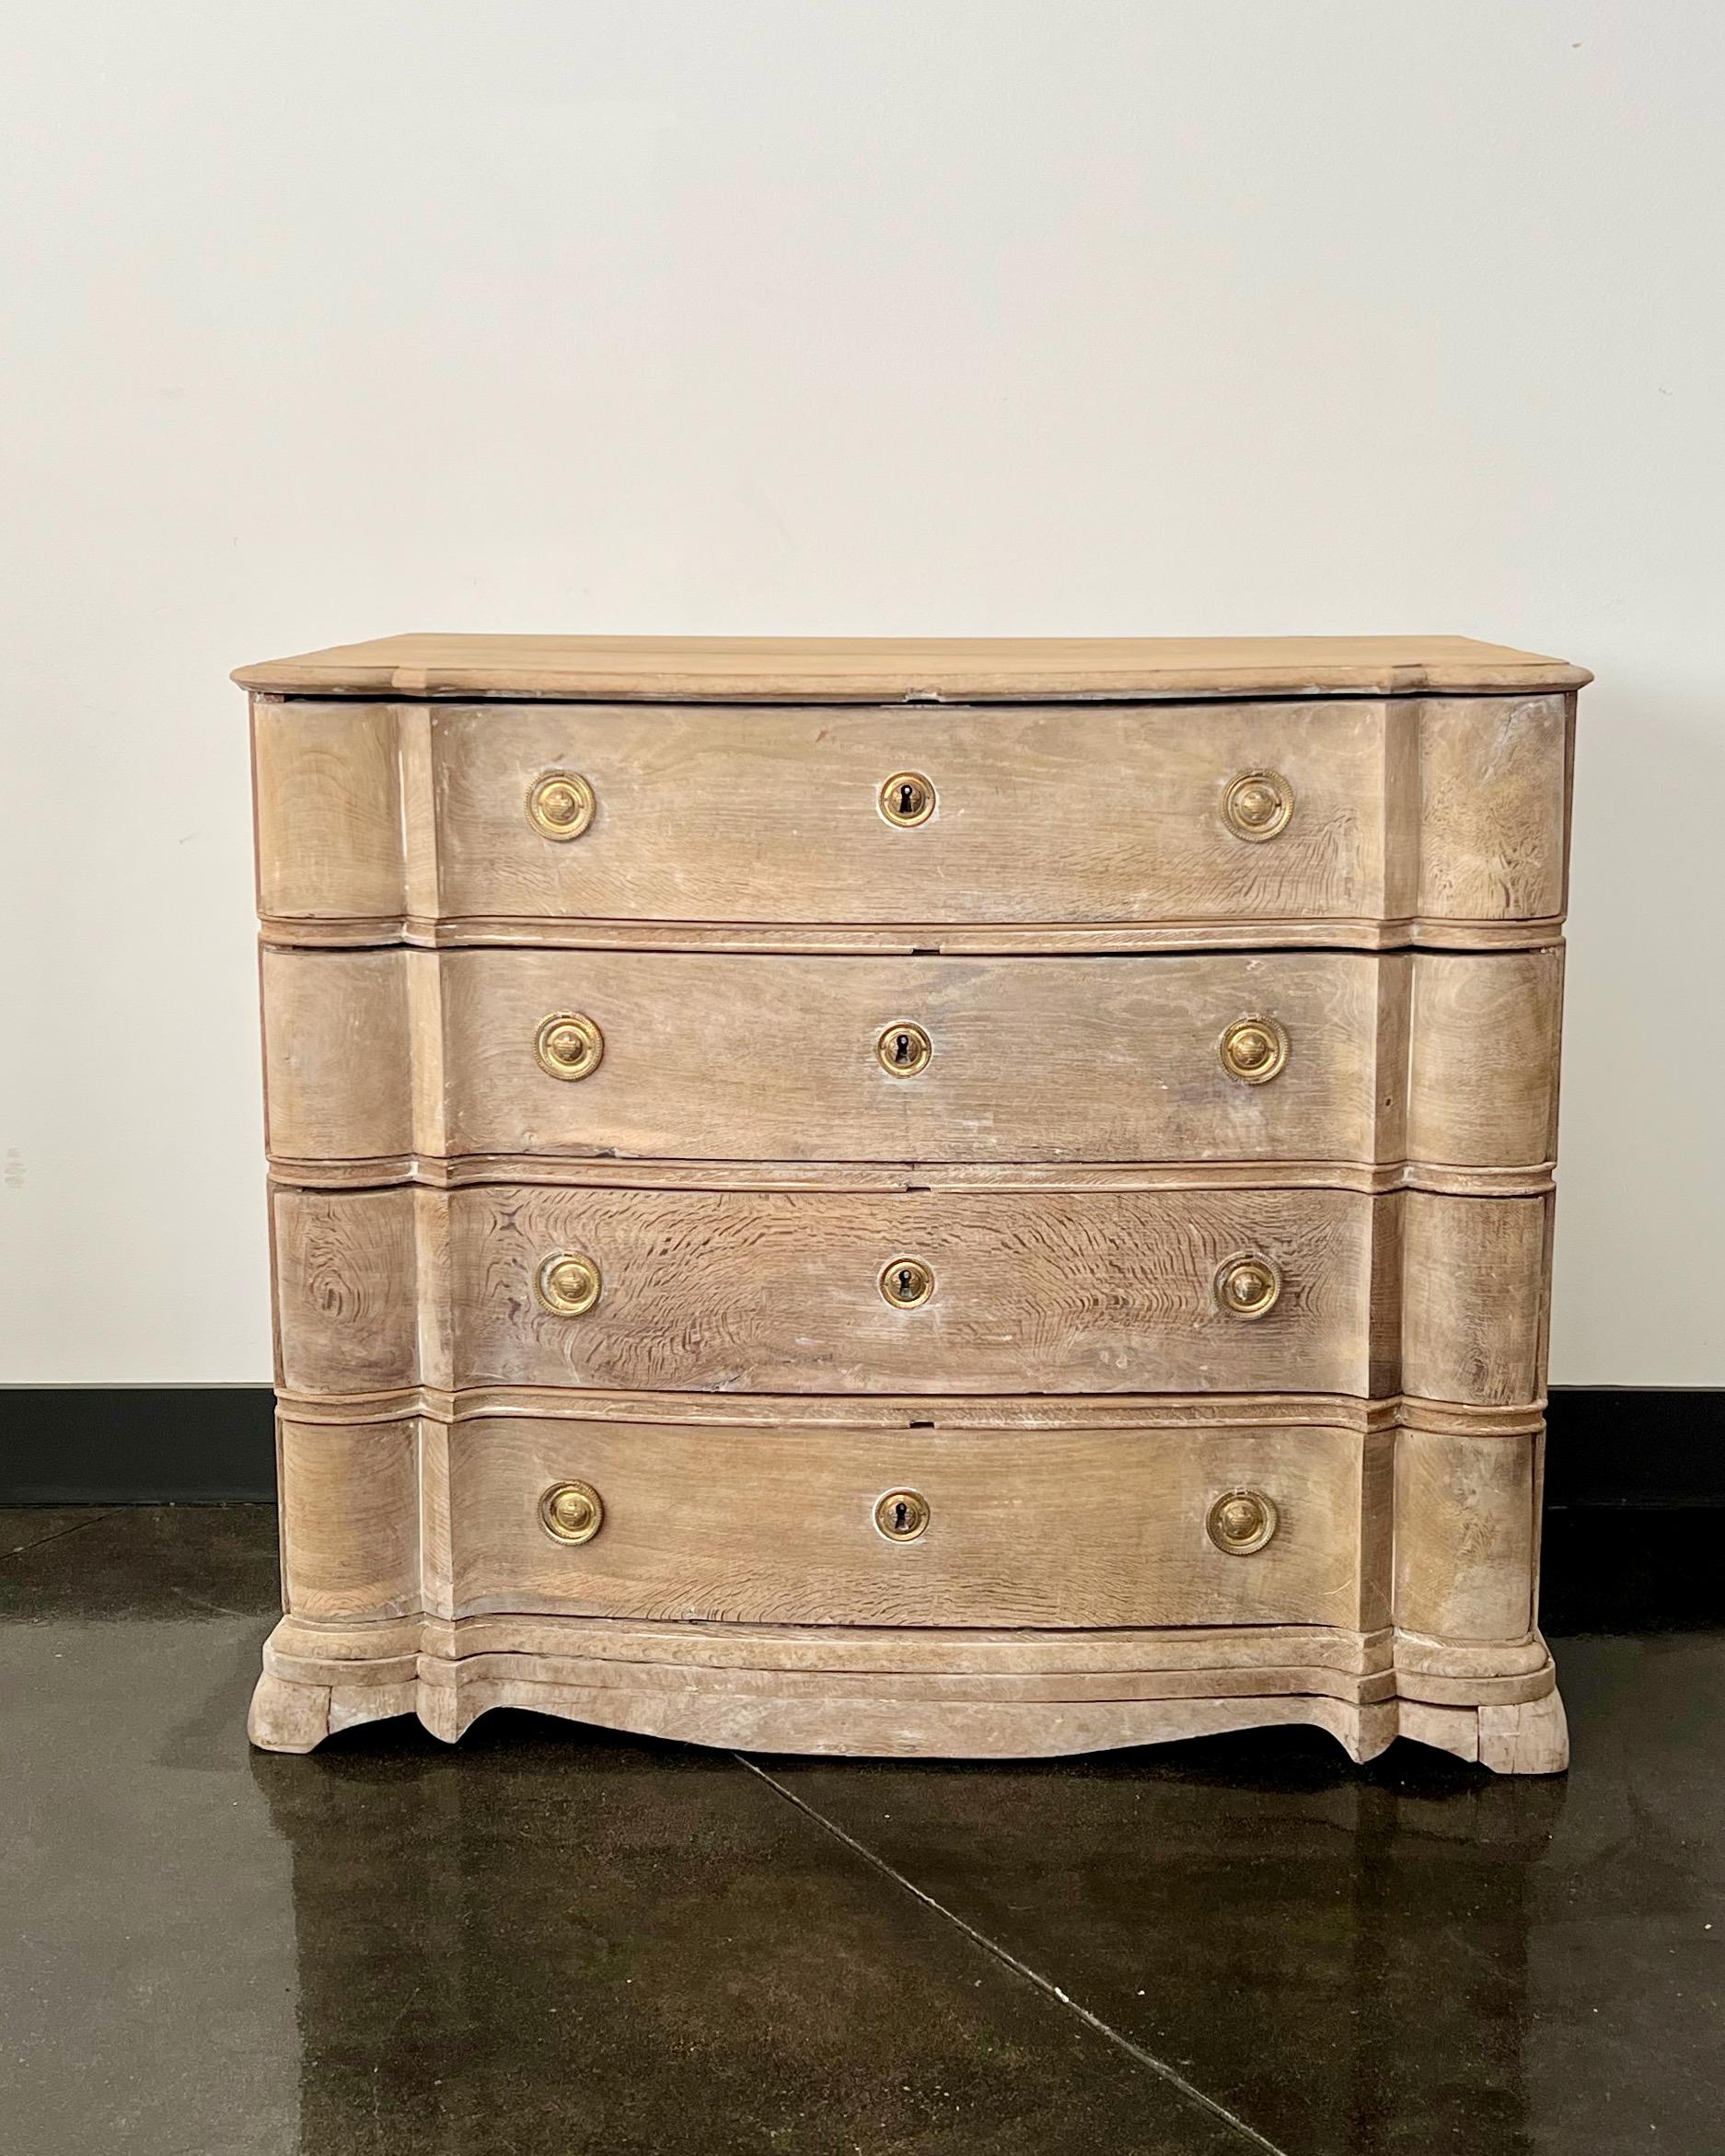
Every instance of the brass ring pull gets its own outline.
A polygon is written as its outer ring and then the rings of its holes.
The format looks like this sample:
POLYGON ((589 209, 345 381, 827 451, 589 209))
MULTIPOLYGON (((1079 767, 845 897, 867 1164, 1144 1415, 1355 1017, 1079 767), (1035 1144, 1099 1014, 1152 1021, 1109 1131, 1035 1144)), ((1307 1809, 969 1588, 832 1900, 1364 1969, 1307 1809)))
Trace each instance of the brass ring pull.
POLYGON ((922 1260, 913 1258, 899 1258, 891 1260, 883 1268, 879 1277, 880 1292, 889 1304, 901 1309, 916 1308, 927 1303, 934 1292, 934 1277, 932 1268, 922 1260))
POLYGON ((1282 1275, 1272 1260, 1256 1254, 1242 1254, 1225 1261, 1215 1275, 1214 1291, 1219 1306, 1230 1316, 1246 1319, 1261 1318, 1274 1307, 1281 1292, 1282 1275))
POLYGON ((576 839, 589 828, 596 811, 596 797, 590 782, 581 774, 563 771, 547 771, 535 781, 527 794, 527 812, 530 826, 542 836, 554 841, 576 839))
POLYGON ((920 773, 902 771, 892 775, 882 785, 879 794, 880 812, 887 821, 900 827, 912 827, 925 822, 932 813, 936 804, 936 794, 932 782, 920 773))
POLYGON ((534 1281, 535 1297, 547 1313, 561 1317, 580 1316, 593 1308, 600 1298, 603 1280, 596 1261, 582 1254, 563 1251, 549 1254, 537 1268, 534 1281))
POLYGON ((1237 837, 1254 842, 1273 839, 1285 829, 1294 811, 1294 794, 1290 782, 1280 773, 1258 769, 1235 775, 1227 787, 1221 806, 1225 822, 1237 837))
POLYGON ((874 1525, 883 1536, 892 1541, 908 1542, 920 1537, 928 1526, 931 1514, 928 1501, 920 1492, 910 1489, 895 1489, 881 1495, 874 1509, 874 1525))
POLYGON ((591 1541, 599 1532, 604 1517, 604 1505, 596 1490, 585 1482, 574 1481, 557 1484, 546 1490, 539 1502, 538 1513, 542 1526, 555 1540, 576 1546, 591 1541))
POLYGON ((541 1020, 535 1037, 535 1055, 542 1070, 552 1078, 570 1082, 584 1079, 596 1070, 604 1056, 604 1037, 596 1022, 581 1014, 553 1014, 541 1020))
POLYGON ((1287 1064, 1290 1046, 1288 1033, 1275 1019, 1253 1017, 1230 1025, 1223 1032, 1218 1048, 1221 1065, 1230 1077, 1247 1085, 1261 1085, 1276 1078, 1287 1064))
POLYGON ((901 1022, 886 1027, 880 1035, 876 1043, 876 1056, 883 1069, 896 1077, 914 1076, 926 1068, 932 1057, 932 1044, 929 1035, 921 1026, 909 1022, 901 1022))
POLYGON ((1222 1552, 1242 1557, 1262 1549, 1276 1533, 1279 1524, 1279 1510, 1272 1499, 1261 1491, 1244 1488, 1225 1491, 1214 1500, 1206 1517, 1206 1529, 1211 1542, 1222 1552))

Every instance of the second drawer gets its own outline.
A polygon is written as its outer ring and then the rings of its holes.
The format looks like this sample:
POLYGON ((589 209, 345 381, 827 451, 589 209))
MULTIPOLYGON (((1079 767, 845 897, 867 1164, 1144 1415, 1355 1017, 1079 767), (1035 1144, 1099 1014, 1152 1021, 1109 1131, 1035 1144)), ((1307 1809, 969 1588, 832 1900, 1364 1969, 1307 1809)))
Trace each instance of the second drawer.
POLYGON ((1465 1169, 1537 1168, 1552 1153, 1562 952, 1372 955, 1326 951, 1140 957, 887 958, 401 948, 356 953, 266 950, 263 960, 271 1153, 284 1165, 518 1155, 783 1162, 1407 1162, 1465 1169))

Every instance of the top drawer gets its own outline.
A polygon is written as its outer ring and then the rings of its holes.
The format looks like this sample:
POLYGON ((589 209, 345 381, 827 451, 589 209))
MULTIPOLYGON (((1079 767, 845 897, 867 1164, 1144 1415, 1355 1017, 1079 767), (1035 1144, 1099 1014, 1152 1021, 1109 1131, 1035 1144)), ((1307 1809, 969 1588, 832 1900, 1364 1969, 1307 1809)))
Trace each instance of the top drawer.
POLYGON ((1554 695, 1001 708, 823 708, 344 701, 256 698, 260 908, 270 934, 284 942, 460 941, 671 942, 733 947, 972 950, 1258 943, 1522 944, 1552 939, 1564 905, 1569 699, 1554 695))

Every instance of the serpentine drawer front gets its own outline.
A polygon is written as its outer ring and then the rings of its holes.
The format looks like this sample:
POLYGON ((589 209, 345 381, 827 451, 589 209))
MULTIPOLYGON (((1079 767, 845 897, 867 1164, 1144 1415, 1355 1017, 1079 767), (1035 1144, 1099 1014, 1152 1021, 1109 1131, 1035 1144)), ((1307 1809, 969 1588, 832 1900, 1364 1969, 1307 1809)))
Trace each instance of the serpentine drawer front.
POLYGON ((452 1191, 276 1192, 274 1210, 283 1383, 296 1394, 425 1384, 442 1390, 502 1385, 764 1393, 1279 1391, 1421 1396, 1506 1407, 1538 1397, 1549 1200, 1302 1188, 864 1193, 604 1189, 488 1185, 452 1191))
POLYGON ((282 1172, 353 1163, 353 1181, 386 1181, 424 1162, 544 1157, 804 1162, 1354 1165, 1361 1188, 1543 1188, 1554 1147, 1560 949, 1481 955, 1318 951, 1114 958, 1105 963, 1042 957, 900 958, 508 950, 416 951, 399 947, 359 952, 269 949, 262 955, 271 1153, 282 1172))
POLYGON ((1261 923, 1288 923, 1300 941, 1411 941, 1404 923, 1429 918, 1441 943, 1554 933, 1562 904, 1566 700, 1533 697, 932 712, 374 704, 306 712, 287 703, 260 705, 260 763, 282 817, 263 853, 266 915, 328 923, 333 939, 366 941, 373 911, 483 935, 486 924, 564 921, 705 924, 1193 924, 1196 941, 1262 942, 1261 923), (393 768, 405 820, 355 816, 355 802, 393 768))
POLYGON ((812 1751, 1021 1756, 1291 1721, 1326 1727, 1359 1759, 1405 1733, 1505 1771, 1552 1771, 1568 1754, 1534 1597, 1572 717, 1580 668, 1459 638, 830 643, 426 636, 351 646, 243 671, 252 700, 283 1496, 284 1606, 252 1708, 257 1743, 303 1751, 335 1726, 410 1711, 448 1739, 499 1702, 696 1741, 812 1751))
MULTIPOLYGON (((1351 1431, 1003 1432, 979 1443, 971 1432, 742 1431, 515 1419, 457 1424, 447 1449, 451 1566, 445 1616, 523 1612, 715 1622, 1060 1628, 1216 1624, 1355 1626, 1360 1619, 1361 1490, 1371 1441, 1351 1431)), ((318 1478, 320 1432, 297 1433, 294 1461, 318 1478)), ((351 1531, 388 1536, 386 1513, 351 1531)), ((388 1548, 369 1553, 374 1578, 388 1548)))

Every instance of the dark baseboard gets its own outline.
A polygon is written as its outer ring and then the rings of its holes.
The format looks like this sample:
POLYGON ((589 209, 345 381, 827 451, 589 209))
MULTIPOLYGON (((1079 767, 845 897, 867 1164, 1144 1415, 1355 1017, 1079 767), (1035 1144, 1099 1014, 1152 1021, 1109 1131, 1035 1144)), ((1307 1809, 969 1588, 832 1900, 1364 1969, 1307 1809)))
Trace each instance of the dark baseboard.
POLYGON ((13 1387, 0 1389, 0 1505, 212 1503, 272 1500, 275 1493, 273 1394, 266 1385, 13 1387))
POLYGON ((1595 1387, 1554 1387, 1548 1408, 1545 1485, 1547 1509, 1638 1508, 1660 1510, 1725 1505, 1725 1388, 1595 1387))
MULTIPOLYGON (((272 1396, 267 1386, 0 1387, 0 1505, 228 1502, 267 1500, 274 1496, 272 1396)), ((1725 1389, 1570 1387, 1553 1390, 1548 1417, 1546 1501, 1548 1510, 1725 1507, 1725 1389)))

